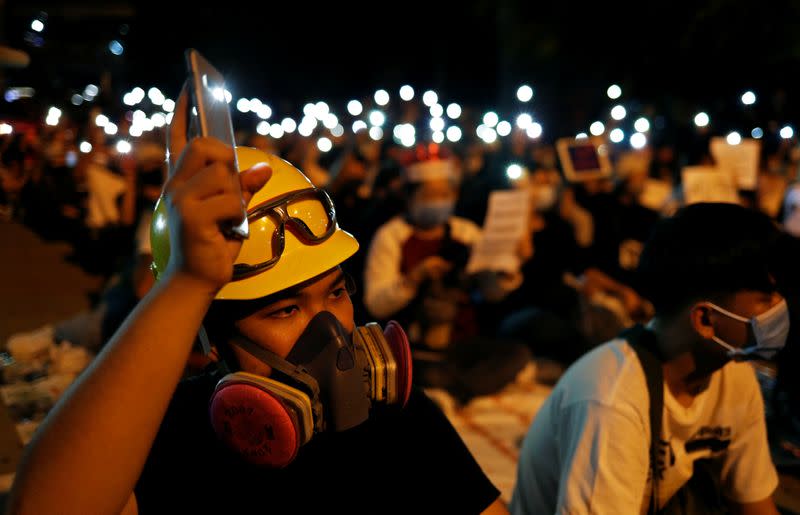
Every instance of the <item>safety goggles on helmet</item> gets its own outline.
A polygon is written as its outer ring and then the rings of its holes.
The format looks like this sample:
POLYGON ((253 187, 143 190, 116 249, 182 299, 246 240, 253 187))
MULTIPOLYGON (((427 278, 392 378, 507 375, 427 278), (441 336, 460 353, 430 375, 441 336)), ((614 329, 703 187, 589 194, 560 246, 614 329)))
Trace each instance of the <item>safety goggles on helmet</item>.
POLYGON ((268 251, 266 260, 258 263, 238 263, 234 264, 233 281, 241 280, 260 273, 273 267, 279 260, 285 248, 285 231, 287 226, 292 230, 293 234, 306 244, 312 245, 324 242, 335 233, 337 225, 335 209, 332 201, 326 191, 316 188, 311 188, 289 193, 251 208, 248 212, 248 219, 251 224, 251 234, 247 246, 264 248, 268 251))

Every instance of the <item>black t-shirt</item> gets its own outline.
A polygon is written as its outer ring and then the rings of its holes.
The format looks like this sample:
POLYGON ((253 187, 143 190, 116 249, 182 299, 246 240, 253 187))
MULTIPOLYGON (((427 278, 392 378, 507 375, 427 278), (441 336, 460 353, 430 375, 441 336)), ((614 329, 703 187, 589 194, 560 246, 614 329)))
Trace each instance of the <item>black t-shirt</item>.
POLYGON ((185 380, 179 384, 135 489, 140 514, 163 513, 423 513, 431 512, 467 514, 480 513, 499 497, 499 492, 490 482, 441 411, 420 390, 414 390, 405 409, 387 407, 359 426, 344 432, 318 434, 300 450, 296 459, 284 469, 268 469, 248 464, 217 439, 210 425, 208 414, 208 401, 218 378, 213 375, 203 375, 185 380))

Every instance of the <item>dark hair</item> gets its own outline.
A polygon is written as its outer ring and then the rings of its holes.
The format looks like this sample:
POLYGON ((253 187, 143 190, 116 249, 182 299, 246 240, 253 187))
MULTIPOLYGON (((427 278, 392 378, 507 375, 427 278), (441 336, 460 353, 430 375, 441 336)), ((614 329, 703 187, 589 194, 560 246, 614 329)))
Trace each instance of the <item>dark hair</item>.
POLYGON ((653 304, 658 315, 672 315, 692 302, 705 298, 715 298, 746 290, 771 292, 777 289, 772 278, 776 245, 780 234, 773 222, 765 215, 734 204, 705 204, 701 203, 682 208, 670 219, 661 220, 654 229, 642 252, 637 273, 641 291, 653 304))

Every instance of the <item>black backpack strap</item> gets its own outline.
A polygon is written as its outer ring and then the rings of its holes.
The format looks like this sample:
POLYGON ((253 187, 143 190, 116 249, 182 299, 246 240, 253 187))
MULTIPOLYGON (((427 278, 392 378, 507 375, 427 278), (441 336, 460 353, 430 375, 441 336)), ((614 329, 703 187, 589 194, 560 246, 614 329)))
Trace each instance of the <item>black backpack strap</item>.
POLYGON ((661 438, 663 403, 663 376, 662 361, 658 358, 655 335, 641 324, 637 324, 621 333, 620 337, 625 339, 634 350, 643 368, 649 393, 650 403, 650 424, 651 434, 650 457, 651 479, 652 490, 648 514, 653 515, 659 513, 658 502, 658 480, 660 475, 658 464, 659 443, 661 438))

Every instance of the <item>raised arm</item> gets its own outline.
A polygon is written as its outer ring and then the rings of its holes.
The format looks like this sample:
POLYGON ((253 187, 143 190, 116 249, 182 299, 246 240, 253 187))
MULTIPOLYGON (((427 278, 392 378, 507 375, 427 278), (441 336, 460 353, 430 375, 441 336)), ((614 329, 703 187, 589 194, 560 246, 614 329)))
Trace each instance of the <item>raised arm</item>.
MULTIPOLYGON (((18 469, 8 506, 8 513, 43 514, 47 513, 78 514, 135 513, 135 500, 132 493, 175 388, 181 376, 195 336, 207 309, 219 289, 231 279, 233 263, 242 243, 225 239, 219 228, 219 222, 237 217, 241 212, 241 199, 234 192, 230 178, 230 169, 233 165, 233 150, 219 141, 199 138, 186 145, 183 121, 186 107, 185 91, 180 97, 170 132, 172 157, 180 156, 172 167, 175 171, 166 184, 164 199, 168 212, 171 255, 168 267, 158 282, 132 313, 91 365, 62 397, 34 436, 18 469)), ((270 172, 268 168, 260 166, 239 174, 246 200, 266 182, 270 172)))

